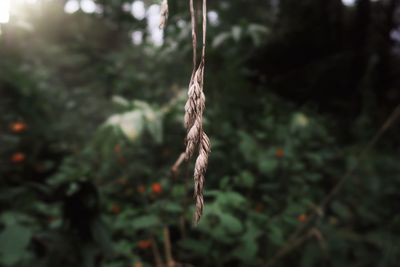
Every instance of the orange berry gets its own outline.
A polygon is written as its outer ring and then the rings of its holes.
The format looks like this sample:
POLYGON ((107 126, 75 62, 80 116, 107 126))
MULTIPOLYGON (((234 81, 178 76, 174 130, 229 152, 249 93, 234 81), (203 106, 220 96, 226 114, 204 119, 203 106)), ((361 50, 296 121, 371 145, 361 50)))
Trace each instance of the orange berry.
POLYGON ((121 209, 119 205, 115 204, 113 204, 111 208, 111 212, 114 214, 119 214, 121 211, 121 209))
POLYGON ((14 122, 16 123, 12 123, 10 127, 12 132, 16 133, 20 133, 26 130, 27 126, 26 124, 19 122, 14 122))
POLYGON ((153 192, 158 194, 162 192, 162 188, 160 183, 153 183, 152 186, 152 190, 153 192))
POLYGON ((283 149, 281 148, 277 148, 275 152, 275 156, 278 158, 282 158, 284 155, 285 154, 283 149))
POLYGON ((26 155, 20 152, 17 152, 13 154, 11 158, 11 161, 14 163, 18 163, 24 161, 26 157, 24 156, 26 155))
POLYGON ((146 189, 144 185, 139 185, 137 188, 137 192, 139 193, 143 193, 147 190, 146 189))
POLYGON ((306 222, 307 218, 308 217, 304 214, 300 214, 297 218, 298 221, 303 223, 306 222))
POLYGON ((144 266, 140 263, 136 263, 136 265, 135 263, 133 267, 142 267, 144 266))
POLYGON ((151 247, 152 245, 152 244, 151 240, 140 240, 137 245, 140 249, 147 249, 151 247))

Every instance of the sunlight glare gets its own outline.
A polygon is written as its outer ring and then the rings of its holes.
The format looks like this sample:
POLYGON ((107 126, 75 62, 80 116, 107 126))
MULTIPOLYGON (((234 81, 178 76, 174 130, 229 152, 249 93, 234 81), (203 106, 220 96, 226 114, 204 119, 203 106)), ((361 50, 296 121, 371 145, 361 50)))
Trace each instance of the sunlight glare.
POLYGON ((131 10, 131 4, 129 3, 124 3, 122 6, 122 10, 125 12, 130 12, 131 10))
POLYGON ((209 11, 207 14, 210 25, 214 26, 218 26, 219 24, 219 16, 217 12, 215 11, 209 11))
POLYGON ((393 29, 390 33, 390 38, 394 41, 399 43, 400 41, 400 28, 395 29, 397 28, 393 29))
POLYGON ((154 45, 158 46, 162 46, 164 42, 164 31, 159 28, 160 16, 160 5, 154 4, 149 7, 147 14, 148 30, 150 34, 150 40, 154 45))
POLYGON ((141 31, 133 31, 131 35, 131 39, 133 44, 138 45, 142 44, 143 40, 143 32, 141 31))
POLYGON ((145 18, 146 12, 145 6, 143 2, 144 1, 134 1, 131 6, 131 10, 132 16, 139 20, 143 20, 145 18))
POLYGON ((357 0, 342 0, 343 5, 348 6, 350 7, 355 5, 356 1, 357 0))
POLYGON ((80 8, 79 2, 76 0, 71 0, 67 1, 67 2, 64 7, 64 11, 67 13, 71 14, 77 12, 80 8))
POLYGON ((0 23, 8 23, 10 18, 10 0, 0 0, 0 23))
POLYGON ((83 12, 88 13, 94 13, 96 10, 96 5, 94 1, 92 0, 82 0, 80 5, 83 12))

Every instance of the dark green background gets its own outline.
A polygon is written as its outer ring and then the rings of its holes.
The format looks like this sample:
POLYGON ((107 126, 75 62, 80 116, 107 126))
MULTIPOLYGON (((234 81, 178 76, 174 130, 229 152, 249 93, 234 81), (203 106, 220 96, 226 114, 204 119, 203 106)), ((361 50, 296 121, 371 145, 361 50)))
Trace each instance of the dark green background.
MULTIPOLYGON (((170 168, 184 148, 183 114, 187 88, 192 68, 188 1, 170 0, 170 15, 163 46, 157 47, 146 41, 146 20, 138 21, 122 10, 123 0, 95 1, 104 8, 102 14, 64 13, 64 1, 41 0, 20 10, 20 15, 12 17, 10 23, 1 25, 0 54, 0 267, 96 267, 156 266, 152 248, 140 248, 140 241, 154 240, 164 261, 165 232, 170 232, 173 257, 178 266, 265 266, 399 267, 400 257, 400 154, 399 121, 394 121, 360 159, 360 154, 368 145, 400 101, 400 42, 394 38, 400 27, 400 4, 398 0, 356 1, 354 6, 344 6, 340 0, 262 0, 208 1, 208 9, 218 12, 220 24, 208 27, 205 91, 207 102, 204 127, 212 141, 212 152, 206 177, 205 212, 199 226, 192 227, 193 200, 192 177, 193 163, 181 165, 178 176, 170 175, 170 168), (317 208, 335 186, 355 166, 344 184, 323 209, 317 208), (145 42, 134 46, 130 39, 131 31, 143 31, 145 42), (26 123, 27 129, 19 134, 9 127, 16 122, 26 123), (15 152, 25 153, 26 159, 16 164, 10 160, 15 152), (152 183, 161 183, 162 193, 153 193, 152 183), (118 119, 126 119, 122 129, 118 119), (293 239, 293 231, 301 229, 293 239)), ((158 2, 147 0, 146 7, 158 2)))

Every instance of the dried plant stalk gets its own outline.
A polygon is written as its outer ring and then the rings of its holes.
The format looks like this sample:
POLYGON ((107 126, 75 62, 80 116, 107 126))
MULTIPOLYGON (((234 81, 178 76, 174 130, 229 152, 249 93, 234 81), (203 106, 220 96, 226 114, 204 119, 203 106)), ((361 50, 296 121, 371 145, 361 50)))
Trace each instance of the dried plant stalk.
POLYGON ((203 91, 202 85, 203 73, 203 66, 199 66, 198 70, 196 71, 194 76, 191 80, 188 92, 188 99, 185 106, 185 126, 187 130, 186 145, 186 159, 189 160, 193 154, 200 140, 202 129, 203 112, 205 105, 205 97, 203 91))
POLYGON ((206 43, 206 0, 203 0, 203 19, 202 17, 203 26, 202 55, 200 64, 197 67, 197 58, 196 51, 197 47, 196 24, 195 11, 193 3, 193 0, 190 0, 190 8, 192 27, 193 62, 193 69, 188 91, 188 99, 185 105, 185 115, 184 122, 187 130, 185 158, 189 160, 193 155, 197 148, 198 150, 198 154, 195 165, 194 176, 194 191, 195 205, 194 224, 198 223, 202 215, 204 207, 204 201, 203 196, 205 176, 211 147, 209 139, 203 129, 203 115, 205 107, 204 82, 205 53, 206 43))
POLYGON ((169 11, 168 2, 167 0, 163 0, 161 4, 160 13, 160 22, 159 27, 160 29, 164 29, 166 25, 168 19, 169 11))
POLYGON ((194 216, 194 223, 198 223, 202 215, 204 206, 203 194, 205 177, 205 173, 207 168, 208 162, 208 158, 210 153, 211 147, 209 139, 206 133, 202 132, 201 141, 199 147, 199 154, 196 161, 194 175, 194 180, 195 184, 194 193, 196 206, 196 210, 194 216))

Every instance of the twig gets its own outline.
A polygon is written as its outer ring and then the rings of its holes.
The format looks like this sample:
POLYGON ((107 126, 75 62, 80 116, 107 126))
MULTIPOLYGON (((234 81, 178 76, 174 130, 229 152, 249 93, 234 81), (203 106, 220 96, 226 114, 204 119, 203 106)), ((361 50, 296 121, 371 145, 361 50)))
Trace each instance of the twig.
MULTIPOLYGON (((184 200, 183 201, 183 213, 181 216, 181 221, 180 225, 181 229, 181 233, 184 240, 185 239, 187 238, 187 233, 186 229, 184 213, 185 214, 188 212, 189 208, 189 204, 191 199, 185 196, 184 200)), ((189 168, 189 164, 186 164, 185 172, 184 185, 184 192, 188 192, 189 190, 189 174, 190 176, 189 168)))
POLYGON ((179 226, 182 239, 186 239, 187 238, 186 227, 185 225, 186 221, 184 215, 182 214, 179 219, 179 226))
POLYGON ((153 257, 154 255, 155 265, 157 267, 162 267, 164 266, 162 258, 156 241, 154 237, 151 238, 153 257))
POLYGON ((279 259, 280 259, 302 244, 307 240, 309 239, 311 235, 309 231, 308 233, 290 243, 289 243, 275 255, 272 259, 267 262, 267 266, 270 267, 274 266, 279 259))
POLYGON ((171 168, 171 174, 176 178, 178 176, 179 172, 179 168, 182 163, 183 162, 184 162, 186 155, 184 152, 180 154, 180 155, 174 164, 171 168))
MULTIPOLYGON (((360 163, 383 135, 397 120, 400 116, 400 103, 389 116, 382 126, 374 136, 367 144, 364 148, 360 153, 356 162, 343 176, 341 179, 321 202, 318 207, 314 209, 309 217, 309 220, 312 224, 312 220, 322 215, 325 208, 335 196, 343 187, 346 181, 350 179, 356 170, 360 163)), ((310 233, 299 237, 296 237, 307 228, 311 224, 302 224, 292 233, 286 243, 269 262, 268 266, 270 267, 274 265, 281 257, 287 254, 291 251, 298 246, 293 246, 293 244, 297 244, 300 242, 304 242, 304 238, 310 233)))
POLYGON ((400 116, 400 103, 394 110, 379 130, 371 140, 361 152, 358 157, 358 159, 351 169, 350 168, 340 181, 336 185, 320 204, 319 206, 322 211, 325 207, 333 198, 340 190, 348 179, 352 176, 360 164, 360 163, 383 135, 396 121, 400 116))
POLYGON ((310 234, 315 237, 318 242, 318 243, 320 247, 324 258, 327 259, 329 258, 329 251, 328 251, 326 242, 321 232, 318 228, 314 227, 314 228, 310 230, 310 234))
POLYGON ((167 226, 164 226, 163 229, 164 244, 164 248, 167 265, 169 267, 173 267, 175 266, 175 262, 173 258, 171 245, 170 234, 169 230, 167 226))
POLYGON ((267 262, 267 266, 270 267, 275 265, 279 259, 280 259, 301 245, 305 242, 312 237, 313 237, 318 241, 325 256, 327 255, 326 245, 324 241, 323 237, 320 231, 316 228, 312 228, 304 235, 302 237, 297 239, 288 246, 287 246, 274 256, 271 260, 267 262))
MULTIPOLYGON (((187 233, 186 235, 185 219, 184 214, 187 212, 188 208, 187 209, 188 203, 186 196, 183 201, 183 214, 180 215, 179 226, 182 238, 186 239, 187 233)), ((170 175, 171 173, 172 178, 177 178, 179 174, 179 169, 183 162, 185 162, 186 155, 183 151, 180 155, 174 164, 171 168, 170 175)), ((189 188, 188 182, 189 180, 189 170, 188 165, 190 164, 186 164, 185 172, 184 187, 184 191, 187 192, 189 188)))

